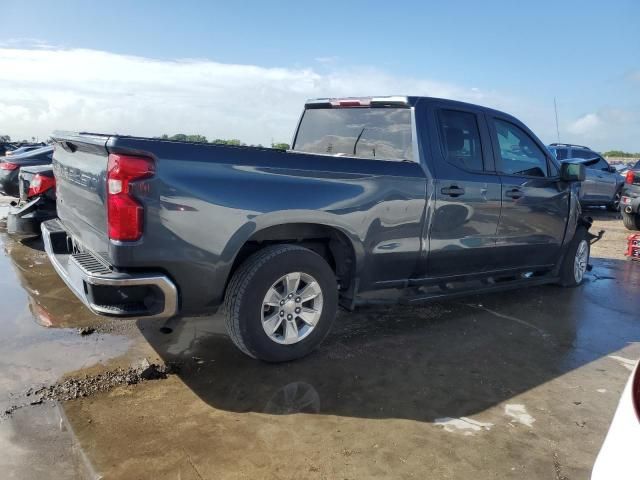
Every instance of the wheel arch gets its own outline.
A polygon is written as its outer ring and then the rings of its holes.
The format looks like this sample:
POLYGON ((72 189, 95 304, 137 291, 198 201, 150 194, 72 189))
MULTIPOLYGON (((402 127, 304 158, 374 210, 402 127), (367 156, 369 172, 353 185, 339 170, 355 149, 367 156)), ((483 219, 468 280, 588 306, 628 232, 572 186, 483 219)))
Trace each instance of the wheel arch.
MULTIPOLYGON (((305 215, 301 216, 296 215, 291 221, 282 222, 282 216, 276 216, 272 219, 258 218, 255 222, 255 227, 251 233, 245 236, 242 242, 237 243, 238 247, 229 270, 225 287, 225 291, 233 275, 240 265, 252 254, 269 245, 288 243, 304 246, 324 257, 336 274, 340 285, 340 295, 342 299, 353 299, 357 290, 357 283, 358 273, 362 267, 364 252, 364 248, 362 243, 355 233, 334 222, 304 220, 305 215)), ((290 212, 285 212, 287 217, 291 217, 290 212)), ((317 216, 318 212, 312 212, 317 216)), ((307 220, 310 215, 306 215, 307 220)))

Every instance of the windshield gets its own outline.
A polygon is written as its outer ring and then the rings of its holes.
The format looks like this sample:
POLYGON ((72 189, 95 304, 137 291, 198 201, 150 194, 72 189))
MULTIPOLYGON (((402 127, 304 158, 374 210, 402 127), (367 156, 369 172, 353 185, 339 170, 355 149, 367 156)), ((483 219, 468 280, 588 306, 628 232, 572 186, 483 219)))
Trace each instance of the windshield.
POLYGON ((309 109, 305 110, 296 138, 293 150, 310 153, 351 156, 370 159, 393 160, 413 160, 412 143, 411 110, 407 108, 328 108, 326 109, 309 109))

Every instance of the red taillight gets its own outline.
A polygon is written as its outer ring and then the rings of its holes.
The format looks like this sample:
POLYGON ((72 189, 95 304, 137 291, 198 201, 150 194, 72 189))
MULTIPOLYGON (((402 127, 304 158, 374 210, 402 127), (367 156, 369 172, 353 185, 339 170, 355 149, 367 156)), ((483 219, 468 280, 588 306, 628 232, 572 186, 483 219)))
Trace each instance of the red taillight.
POLYGON ((640 367, 637 367, 635 372, 633 381, 632 386, 632 395, 633 403, 638 420, 640 421, 640 367))
POLYGON ((627 172, 625 178, 625 183, 628 184, 633 184, 634 180, 634 171, 630 170, 628 171, 627 172))
POLYGON ((4 161, 6 162, 0 162, 0 169, 5 170, 14 170, 18 168, 18 164, 13 163, 4 161))
POLYGON ((55 178, 42 175, 36 174, 29 183, 28 198, 45 193, 48 190, 55 187, 55 178))
POLYGON ((131 182, 150 177, 155 173, 153 160, 149 158, 115 154, 110 154, 108 160, 107 183, 107 212, 108 234, 110 239, 121 241, 134 241, 139 239, 143 232, 143 217, 144 211, 143 207, 134 197, 131 192, 131 182))

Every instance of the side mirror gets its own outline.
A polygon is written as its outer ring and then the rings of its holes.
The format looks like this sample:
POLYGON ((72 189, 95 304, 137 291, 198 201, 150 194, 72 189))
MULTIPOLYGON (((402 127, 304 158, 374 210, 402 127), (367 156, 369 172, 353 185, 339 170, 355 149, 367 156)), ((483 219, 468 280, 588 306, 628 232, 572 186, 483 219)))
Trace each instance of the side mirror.
POLYGON ((617 169, 613 166, 609 166, 608 169, 609 172, 612 173, 617 173, 617 169))
POLYGON ((562 163, 560 173, 560 180, 567 182, 574 182, 576 181, 581 182, 585 180, 586 174, 586 168, 584 164, 580 163, 562 163))

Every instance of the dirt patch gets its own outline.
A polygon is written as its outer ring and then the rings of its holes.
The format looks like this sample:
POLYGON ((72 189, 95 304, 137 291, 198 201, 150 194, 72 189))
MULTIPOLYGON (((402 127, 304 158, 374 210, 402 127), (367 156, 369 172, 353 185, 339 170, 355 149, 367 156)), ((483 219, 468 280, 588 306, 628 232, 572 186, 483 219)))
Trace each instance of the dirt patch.
POLYGON ((145 381, 165 379, 169 375, 176 373, 180 368, 176 363, 162 365, 151 363, 145 359, 137 365, 125 369, 120 368, 82 377, 71 377, 53 384, 29 389, 25 392, 26 401, 22 404, 12 405, 3 412, 3 418, 11 415, 15 410, 31 405, 38 405, 48 400, 63 401, 87 397, 100 392, 106 392, 123 385, 134 385, 145 381))

